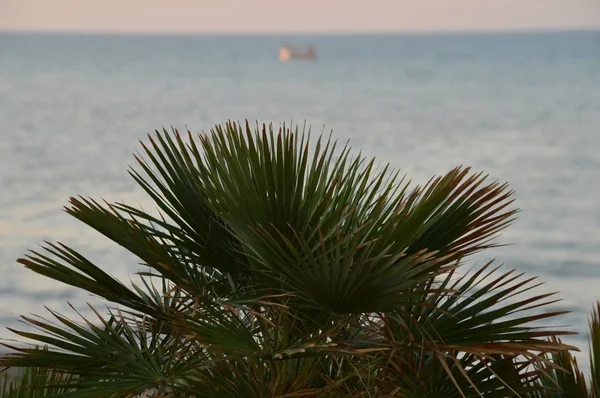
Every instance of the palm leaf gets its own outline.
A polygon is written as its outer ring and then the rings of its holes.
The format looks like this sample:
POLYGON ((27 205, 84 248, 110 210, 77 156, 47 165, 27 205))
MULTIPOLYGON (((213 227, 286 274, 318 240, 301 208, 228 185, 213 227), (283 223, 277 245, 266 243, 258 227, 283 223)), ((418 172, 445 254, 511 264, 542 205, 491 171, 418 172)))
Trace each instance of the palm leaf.
POLYGON ((184 377, 197 366, 202 366, 207 360, 194 346, 190 341, 175 333, 171 327, 164 327, 162 322, 143 321, 133 325, 129 324, 122 315, 116 316, 112 315, 107 319, 96 312, 99 326, 82 317, 84 323, 77 323, 55 312, 50 311, 60 325, 41 318, 22 317, 26 322, 38 328, 42 333, 13 331, 23 337, 47 344, 52 348, 44 350, 38 350, 34 348, 12 347, 14 352, 2 359, 2 365, 12 367, 41 367, 72 376, 60 384, 67 391, 56 396, 74 397, 105 396, 132 396, 154 389, 161 391, 167 386, 177 388, 180 378, 184 377))
POLYGON ((438 348, 466 351, 477 355, 493 354, 510 355, 521 354, 524 350, 575 349, 572 347, 550 343, 546 339, 550 337, 573 334, 573 332, 534 327, 531 323, 544 319, 560 316, 567 311, 544 312, 531 315, 528 311, 554 303, 559 300, 549 300, 555 293, 532 295, 527 294, 542 284, 534 284, 535 278, 523 278, 523 274, 514 275, 514 270, 497 275, 499 267, 492 269, 489 262, 477 271, 463 276, 453 281, 454 272, 450 272, 441 283, 436 293, 431 294, 431 288, 421 290, 422 296, 416 299, 413 305, 406 305, 389 314, 385 319, 396 326, 397 333, 418 342, 433 342, 438 348))
MULTIPOLYGON (((403 360, 407 353, 421 352, 419 362, 426 354, 428 365, 423 369, 417 366, 414 377, 424 372, 429 372, 432 365, 438 372, 440 364, 444 365, 448 382, 452 381, 457 390, 468 396, 463 387, 465 382, 474 393, 479 394, 474 386, 481 387, 483 379, 491 378, 495 381, 487 386, 494 391, 500 387, 494 386, 499 383, 505 388, 509 388, 511 382, 524 385, 534 381, 515 381, 513 372, 521 373, 526 367, 536 366, 553 371, 553 366, 543 367, 552 363, 539 353, 550 353, 559 357, 577 348, 560 343, 555 336, 574 334, 568 331, 537 327, 531 323, 561 315, 565 312, 544 312, 528 315, 527 311, 550 304, 557 300, 548 300, 552 293, 533 295, 527 294, 540 284, 533 284, 534 278, 526 279, 512 271, 497 275, 498 268, 491 269, 491 262, 470 275, 466 274, 458 279, 453 278, 453 272, 449 273, 435 292, 429 287, 421 290, 422 296, 416 299, 412 305, 405 305, 382 315, 376 325, 383 327, 383 334, 393 347, 392 352, 403 360), (524 366, 519 365, 517 371, 511 366, 497 366, 496 361, 511 361, 517 358, 524 366), (519 316, 523 311, 527 315, 519 316)), ((529 376, 540 375, 533 371, 529 376)), ((392 362, 400 361, 392 356, 392 362)), ((532 390, 528 386, 524 391, 532 390)))
POLYGON ((460 355, 454 351, 440 358, 427 351, 417 351, 410 355, 397 355, 388 360, 378 382, 379 391, 384 396, 415 397, 441 397, 448 398, 471 397, 491 397, 504 398, 510 396, 524 396, 529 393, 542 390, 532 382, 537 376, 536 372, 528 370, 531 365, 531 361, 521 358, 509 357, 498 355, 485 359, 472 354, 460 355))
POLYGON ((73 384, 75 379, 73 376, 67 375, 41 367, 29 367, 20 369, 6 369, 4 375, 0 375, 0 397, 5 398, 37 398, 60 395, 69 392, 71 388, 63 386, 73 384))
POLYGON ((590 377, 591 389, 595 397, 600 397, 600 300, 593 310, 590 322, 590 357, 591 379, 590 377))
MULTIPOLYGON (((253 129, 229 122, 224 128, 218 126, 208 135, 201 135, 198 146, 190 133, 187 146, 176 131, 174 137, 157 133, 152 149, 145 150, 158 175, 142 162, 143 169, 163 193, 163 197, 152 195, 162 209, 178 207, 179 195, 171 195, 166 187, 180 186, 188 190, 181 196, 193 196, 214 213, 213 219, 234 236, 227 247, 236 248, 245 257, 256 278, 271 288, 293 291, 307 305, 340 312, 359 312, 366 309, 356 306, 370 294, 371 310, 382 310, 395 304, 399 293, 420 283, 439 272, 444 272, 443 266, 489 245, 489 240, 512 220, 515 210, 506 210, 511 192, 497 183, 485 184, 483 175, 468 176, 469 169, 455 169, 422 189, 417 187, 409 194, 406 185, 386 165, 381 172, 375 171, 374 160, 367 161, 359 155, 352 159, 348 145, 337 154, 335 142, 318 140, 313 151, 309 149, 309 135, 283 127, 276 133, 271 126, 253 129), (388 287, 402 279, 402 273, 418 266, 424 253, 431 253, 436 257, 418 272, 412 281, 406 277, 403 285, 394 292, 388 287), (360 294, 352 286, 359 279, 371 286, 360 294), (333 279, 338 287, 348 287, 344 292, 332 291, 333 279), (306 286, 313 286, 321 297, 309 292, 306 286), (193 180, 193 183, 174 183, 179 179, 193 180)), ((135 180, 149 187, 138 173, 135 180)), ((170 210, 169 217, 180 217, 170 210)))

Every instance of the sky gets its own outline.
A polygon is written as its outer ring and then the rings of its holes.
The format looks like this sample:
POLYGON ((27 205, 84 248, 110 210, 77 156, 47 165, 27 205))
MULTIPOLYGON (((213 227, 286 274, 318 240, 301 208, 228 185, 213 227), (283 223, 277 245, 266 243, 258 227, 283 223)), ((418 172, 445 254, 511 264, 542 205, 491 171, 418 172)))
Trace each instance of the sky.
POLYGON ((143 32, 209 32, 213 33, 242 32, 391 32, 521 30, 578 29, 600 29, 600 0, 362 0, 170 0, 0 0, 0 30, 37 31, 143 32))

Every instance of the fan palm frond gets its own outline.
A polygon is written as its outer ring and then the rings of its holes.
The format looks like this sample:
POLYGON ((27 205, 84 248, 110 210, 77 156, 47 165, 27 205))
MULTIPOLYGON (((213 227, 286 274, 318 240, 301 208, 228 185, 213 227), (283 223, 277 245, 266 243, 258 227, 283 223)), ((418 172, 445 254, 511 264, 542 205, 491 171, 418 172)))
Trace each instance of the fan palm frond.
POLYGON ((36 331, 12 329, 17 335, 49 347, 45 350, 17 347, 0 362, 4 366, 47 369, 61 374, 62 397, 134 396, 151 391, 162 396, 282 397, 305 396, 501 397, 534 394, 544 386, 540 381, 571 347, 556 338, 569 332, 538 326, 539 321, 563 314, 543 309, 554 302, 550 293, 532 293, 537 283, 511 271, 500 274, 489 264, 458 279, 456 273, 464 258, 497 244, 494 237, 516 218, 509 187, 462 166, 414 187, 389 166, 378 167, 375 160, 352 154, 350 147, 322 137, 311 143, 310 131, 230 122, 198 135, 161 132, 151 135, 130 174, 156 204, 158 214, 121 203, 110 203, 74 196, 65 211, 140 259, 139 283, 125 284, 64 243, 49 243, 17 261, 37 273, 101 297, 109 303, 106 316, 90 306, 96 319, 83 316, 77 321, 49 309, 52 320, 31 316, 22 319, 36 331))

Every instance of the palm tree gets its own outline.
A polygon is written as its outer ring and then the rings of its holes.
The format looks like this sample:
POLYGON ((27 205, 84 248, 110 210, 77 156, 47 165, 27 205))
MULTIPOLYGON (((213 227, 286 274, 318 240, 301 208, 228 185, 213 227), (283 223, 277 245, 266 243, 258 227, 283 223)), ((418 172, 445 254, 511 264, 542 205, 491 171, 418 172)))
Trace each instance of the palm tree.
POLYGON ((535 292, 539 284, 533 279, 489 263, 464 273, 461 266, 467 256, 496 245, 494 237, 514 220, 511 190, 461 166, 416 188, 388 166, 378 167, 374 160, 351 154, 350 149, 322 136, 313 143, 304 129, 228 123, 203 134, 156 132, 136 157, 139 167, 129 173, 159 207, 158 215, 121 203, 109 203, 73 196, 65 211, 134 254, 142 263, 137 284, 126 285, 63 243, 51 243, 17 261, 32 271, 99 296, 110 303, 105 314, 93 308, 93 319, 82 315, 78 321, 48 309, 51 319, 23 315, 23 320, 38 331, 10 330, 38 345, 13 347, 0 365, 43 370, 60 397, 132 397, 143 393, 176 397, 294 397, 298 396, 505 397, 540 393, 554 365, 550 358, 576 348, 561 343, 557 337, 572 332, 540 326, 537 321, 563 314, 545 309, 554 302, 553 293, 535 292))
MULTIPOLYGON (((586 379, 575 358, 567 351, 551 354, 546 357, 551 365, 543 365, 542 377, 539 380, 539 384, 542 388, 540 391, 532 395, 532 398, 544 397, 561 398, 600 398, 600 300, 593 309, 589 325, 589 350, 591 374, 589 380, 586 379)), ((560 340, 556 339, 554 340, 560 342, 560 340)))

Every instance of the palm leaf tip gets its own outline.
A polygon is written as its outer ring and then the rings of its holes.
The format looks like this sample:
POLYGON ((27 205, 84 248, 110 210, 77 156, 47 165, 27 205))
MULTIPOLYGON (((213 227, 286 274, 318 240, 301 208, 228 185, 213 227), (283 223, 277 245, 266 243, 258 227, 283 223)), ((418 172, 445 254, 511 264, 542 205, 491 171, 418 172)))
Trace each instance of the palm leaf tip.
POLYGON ((590 346, 589 350, 590 362, 590 381, 591 389, 595 397, 600 397, 600 301, 598 301, 594 307, 590 318, 589 329, 589 342, 590 346))

